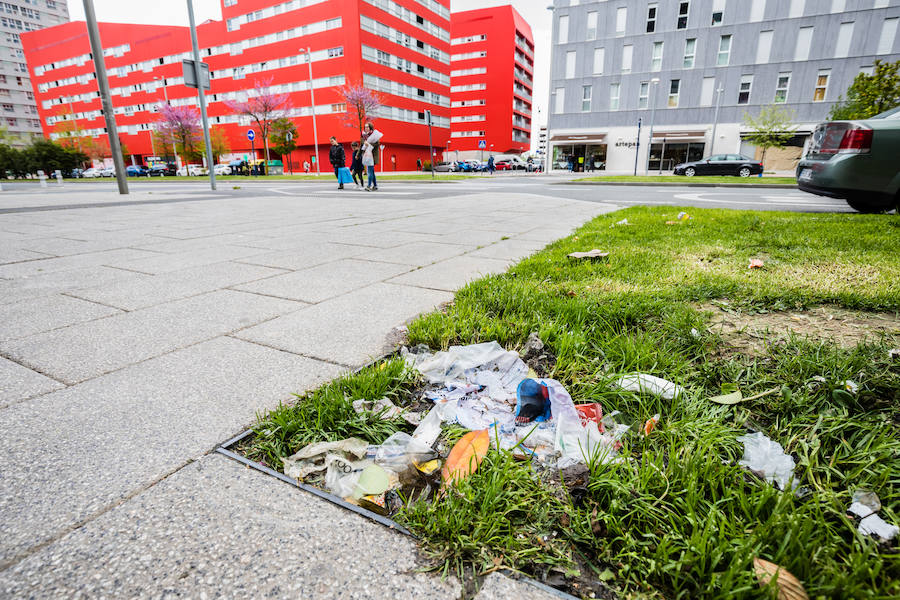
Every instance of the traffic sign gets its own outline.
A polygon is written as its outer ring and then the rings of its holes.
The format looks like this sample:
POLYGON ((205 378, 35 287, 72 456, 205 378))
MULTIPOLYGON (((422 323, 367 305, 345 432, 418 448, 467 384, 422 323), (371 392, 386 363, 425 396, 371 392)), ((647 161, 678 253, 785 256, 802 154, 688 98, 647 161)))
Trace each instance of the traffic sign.
POLYGON ((253 141, 255 138, 255 132, 253 129, 249 129, 247 132, 247 136, 248 140, 253 141))
POLYGON ((486 147, 486 141, 484 140, 480 140, 478 144, 478 148, 481 149, 485 149, 486 147))
MULTIPOLYGON (((188 87, 197 88, 198 86, 195 68, 195 62, 192 60, 186 59, 182 61, 183 71, 184 85, 188 87)), ((201 61, 201 76, 203 83, 203 90, 210 91, 210 81, 209 66, 201 61)))
POLYGON ((291 132, 287 132, 286 135, 286 140, 287 142, 291 142, 293 139, 293 135, 291 132))

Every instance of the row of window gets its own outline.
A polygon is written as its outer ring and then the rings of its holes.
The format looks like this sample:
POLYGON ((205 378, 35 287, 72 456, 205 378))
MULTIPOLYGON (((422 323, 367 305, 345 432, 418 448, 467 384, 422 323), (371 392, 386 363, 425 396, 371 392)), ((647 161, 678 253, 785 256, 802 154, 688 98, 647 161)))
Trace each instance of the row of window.
MULTIPOLYGON (((708 20, 698 24, 702 27, 723 25, 728 0, 713 0, 708 20)), ((741 0, 741 5, 745 2, 750 5, 749 22, 762 22, 766 17, 767 0, 741 0)), ((673 20, 676 29, 680 30, 688 28, 691 2, 687 0, 678 2, 678 9, 673 20)), ((646 10, 645 32, 652 33, 657 31, 660 10, 658 2, 650 2, 646 10)), ((585 38, 589 41, 598 38, 598 11, 587 12, 585 38)), ((615 35, 625 35, 628 17, 628 7, 622 6, 615 9, 615 35)), ((557 22, 557 41, 562 44, 568 43, 570 23, 568 15, 561 15, 557 22)), ((806 0, 790 0, 787 17, 792 18, 804 16, 806 7, 806 0)), ((844 12, 847 0, 831 0, 827 12, 834 14, 844 12)), ((872 0, 872 8, 882 8, 889 6, 889 0, 872 0)), ((768 15, 770 21, 779 17, 775 15, 768 15)), ((776 9, 785 3, 773 3, 776 9)), ((575 6, 577 2, 569 5, 575 6)))
MULTIPOLYGON (((830 69, 823 69, 818 71, 811 97, 812 102, 825 102, 831 73, 830 69)), ((792 73, 783 72, 778 74, 773 103, 787 103, 792 73)), ((715 90, 716 77, 704 77, 702 83, 700 93, 699 106, 704 107, 712 106, 714 92, 722 93, 723 89, 715 90)), ((742 75, 737 92, 737 105, 746 105, 750 103, 754 75, 742 75)), ((680 104, 681 79, 669 79, 666 106, 670 108, 678 108, 680 104)), ((651 108, 650 99, 650 91, 655 82, 643 81, 639 83, 637 108, 641 110, 651 108)), ((609 84, 609 101, 608 110, 615 111, 620 110, 620 95, 623 84, 616 82, 609 84)), ((592 112, 594 85, 586 85, 582 87, 581 112, 592 112)), ((557 88, 554 92, 554 112, 558 114, 565 112, 565 88, 557 88)))
POLYGON ((476 35, 451 39, 451 45, 459 45, 478 42, 484 41, 488 38, 486 34, 479 34, 481 35, 476 35))
POLYGON ((413 25, 440 39, 445 42, 450 42, 450 35, 448 30, 443 28, 408 9, 392 0, 363 0, 374 6, 399 18, 405 22, 413 25))
MULTIPOLYGON (((884 19, 878 40, 876 54, 880 55, 889 54, 893 48, 900 18, 894 17, 884 19)), ((793 61, 805 61, 809 59, 815 27, 800 27, 796 34, 793 56, 793 61)), ((832 56, 837 59, 849 57, 855 22, 841 23, 832 56)), ((759 32, 756 49, 755 64, 768 64, 771 60, 771 53, 775 31, 768 30, 759 32)), ((696 61, 699 41, 695 38, 689 38, 685 40, 679 64, 672 64, 671 68, 691 69, 697 66, 696 61)), ((733 35, 720 35, 715 60, 715 66, 729 66, 733 44, 733 35)), ((650 72, 662 71, 665 42, 657 41, 652 43, 649 68, 650 72)), ((634 46, 626 43, 622 48, 620 69, 622 73, 631 73, 633 66, 634 46)), ((605 73, 605 48, 595 48, 593 59, 593 74, 597 75, 605 73)), ((565 78, 573 78, 578 75, 576 69, 577 51, 566 51, 565 78)))
POLYGON ((391 54, 382 50, 363 45, 361 47, 363 59, 412 74, 443 85, 449 85, 449 76, 424 66, 391 54))
POLYGON ((488 86, 484 83, 476 83, 478 84, 459 85, 451 87, 451 93, 459 93, 473 91, 478 91, 485 90, 488 86))
POLYGON ((451 77, 460 77, 473 75, 486 74, 487 69, 483 67, 479 67, 475 68, 463 69, 451 70, 451 77))
POLYGON ((420 40, 414 38, 403 32, 365 16, 361 16, 360 19, 361 30, 374 34, 403 46, 413 49, 433 59, 443 63, 447 63, 449 59, 448 54, 437 48, 420 40))
POLYGON ((40 128, 40 121, 35 119, 19 119, 12 117, 7 117, 5 120, 7 127, 11 128, 28 127, 36 129, 40 128))
POLYGON ((450 107, 450 101, 449 97, 433 92, 427 92, 422 89, 413 87, 408 85, 367 74, 363 74, 363 82, 366 87, 373 90, 412 99, 425 101, 426 98, 433 104, 445 107, 450 107))

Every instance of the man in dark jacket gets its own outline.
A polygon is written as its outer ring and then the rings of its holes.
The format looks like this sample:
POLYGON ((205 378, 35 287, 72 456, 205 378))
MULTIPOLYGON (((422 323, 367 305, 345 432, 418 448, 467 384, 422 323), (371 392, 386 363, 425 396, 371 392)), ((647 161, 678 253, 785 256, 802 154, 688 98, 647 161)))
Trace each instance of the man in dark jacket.
POLYGON ((344 184, 340 182, 339 170, 345 167, 346 158, 343 146, 339 144, 334 136, 330 137, 331 147, 329 153, 329 159, 334 171, 336 177, 339 181, 339 189, 344 189, 344 184))

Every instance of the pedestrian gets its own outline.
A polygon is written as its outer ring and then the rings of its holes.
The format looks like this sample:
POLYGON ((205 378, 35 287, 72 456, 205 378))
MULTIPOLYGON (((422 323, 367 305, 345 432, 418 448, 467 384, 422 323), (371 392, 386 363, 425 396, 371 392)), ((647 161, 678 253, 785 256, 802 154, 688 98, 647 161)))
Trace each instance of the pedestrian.
POLYGON ((422 162, 420 158, 417 158, 416 165, 417 163, 417 171, 422 171, 422 162))
POLYGON ((364 132, 365 140, 363 147, 363 165, 366 166, 368 173, 367 191, 377 191, 377 182, 375 174, 375 166, 378 161, 378 152, 380 148, 380 140, 384 134, 375 129, 372 123, 366 123, 364 132))
POLYGON ((361 191, 364 187, 364 180, 363 175, 364 171, 363 158, 363 151, 360 142, 354 141, 351 145, 352 152, 351 159, 351 166, 350 168, 354 183, 357 187, 361 191))
POLYGON ((308 174, 310 170, 310 164, 308 161, 304 161, 303 166, 306 174, 307 173, 308 174))
POLYGON ((344 184, 340 182, 340 169, 345 167, 346 158, 344 149, 342 145, 338 143, 335 136, 330 136, 331 146, 329 153, 329 159, 334 171, 335 175, 339 182, 339 186, 338 189, 344 189, 344 184))
POLYGON ((493 155, 492 154, 489 158, 487 166, 489 174, 492 176, 495 170, 495 163, 493 155))

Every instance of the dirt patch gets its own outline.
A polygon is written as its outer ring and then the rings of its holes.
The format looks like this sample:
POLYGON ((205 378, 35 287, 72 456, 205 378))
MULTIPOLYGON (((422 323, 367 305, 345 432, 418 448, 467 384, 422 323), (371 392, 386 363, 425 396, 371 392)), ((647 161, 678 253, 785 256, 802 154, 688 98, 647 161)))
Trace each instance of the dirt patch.
POLYGON ((900 343, 900 314, 892 313, 856 311, 832 306, 820 306, 807 311, 776 311, 765 313, 753 313, 730 310, 727 306, 716 304, 703 304, 696 307, 703 311, 711 313, 710 329, 722 336, 730 351, 753 355, 763 354, 766 344, 785 339, 792 334, 819 340, 829 340, 841 347, 853 347, 864 341, 876 341, 887 335, 889 342, 900 343))

